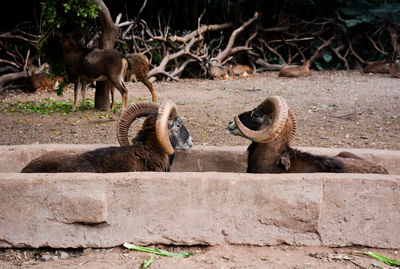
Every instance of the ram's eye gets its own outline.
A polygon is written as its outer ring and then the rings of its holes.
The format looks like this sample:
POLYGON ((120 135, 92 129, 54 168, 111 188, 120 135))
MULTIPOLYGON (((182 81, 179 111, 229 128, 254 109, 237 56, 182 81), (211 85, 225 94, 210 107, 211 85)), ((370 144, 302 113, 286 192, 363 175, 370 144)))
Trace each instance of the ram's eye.
POLYGON ((251 116, 253 118, 258 119, 262 117, 263 116, 259 113, 255 111, 252 111, 251 116))

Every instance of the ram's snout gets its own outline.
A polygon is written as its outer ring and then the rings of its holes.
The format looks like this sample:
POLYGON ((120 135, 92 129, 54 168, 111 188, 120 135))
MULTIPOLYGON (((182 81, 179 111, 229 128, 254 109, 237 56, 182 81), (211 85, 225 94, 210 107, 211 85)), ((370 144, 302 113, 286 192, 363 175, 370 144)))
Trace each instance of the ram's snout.
POLYGON ((231 120, 228 125, 228 129, 231 134, 234 135, 238 136, 242 134, 241 133, 237 127, 237 126, 234 120, 231 120))

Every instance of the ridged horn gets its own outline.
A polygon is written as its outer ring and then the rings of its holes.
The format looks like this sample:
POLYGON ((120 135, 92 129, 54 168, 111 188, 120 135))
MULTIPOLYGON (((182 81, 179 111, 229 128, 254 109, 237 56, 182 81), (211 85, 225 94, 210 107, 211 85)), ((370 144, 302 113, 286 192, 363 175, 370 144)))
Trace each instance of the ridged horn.
POLYGON ((250 129, 245 126, 236 115, 234 118, 235 124, 241 133, 247 138, 255 142, 260 143, 264 143, 272 140, 276 138, 281 132, 285 126, 288 115, 288 107, 286 102, 284 98, 279 96, 271 96, 265 100, 262 104, 265 110, 272 104, 272 110, 274 115, 272 125, 270 128, 266 128, 256 131, 250 129))
POLYGON ((157 140, 158 140, 163 151, 169 155, 171 155, 175 152, 170 142, 168 131, 168 120, 171 119, 175 118, 177 115, 177 107, 175 103, 171 100, 165 100, 160 106, 158 112, 156 126, 156 132, 157 140))
POLYGON ((289 141, 289 145, 294 142, 297 134, 297 120, 294 112, 289 108, 288 111, 288 115, 292 122, 292 125, 293 127, 290 133, 289 141))
POLYGON ((158 104, 150 102, 143 102, 130 106, 125 110, 123 111, 117 124, 116 130, 117 134, 118 141, 121 146, 125 146, 130 145, 128 136, 128 132, 131 125, 136 119, 141 117, 145 117, 151 114, 157 114, 158 110, 158 104))

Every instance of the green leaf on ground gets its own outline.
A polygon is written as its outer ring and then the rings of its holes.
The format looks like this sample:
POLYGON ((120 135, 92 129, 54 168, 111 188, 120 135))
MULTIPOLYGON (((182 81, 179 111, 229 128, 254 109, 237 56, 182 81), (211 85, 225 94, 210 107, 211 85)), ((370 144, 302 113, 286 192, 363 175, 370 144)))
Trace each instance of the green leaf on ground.
POLYGON ((154 262, 154 255, 151 255, 149 259, 142 262, 140 266, 141 269, 145 269, 149 266, 154 262))
POLYGON ((180 253, 174 253, 163 250, 159 250, 159 249, 145 247, 139 246, 132 244, 128 243, 124 243, 123 246, 128 249, 133 250, 135 250, 145 252, 152 253, 163 256, 178 258, 185 258, 189 256, 195 254, 193 253, 188 251, 184 251, 180 253))
POLYGON ((395 266, 400 267, 400 262, 395 260, 393 260, 382 255, 374 252, 365 252, 364 254, 368 255, 390 266, 395 266))

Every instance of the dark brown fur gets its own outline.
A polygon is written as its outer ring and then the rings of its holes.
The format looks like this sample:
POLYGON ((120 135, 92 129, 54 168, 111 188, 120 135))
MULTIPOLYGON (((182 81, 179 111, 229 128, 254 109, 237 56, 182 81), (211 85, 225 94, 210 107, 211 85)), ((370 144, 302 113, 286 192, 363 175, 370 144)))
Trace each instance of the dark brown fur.
MULTIPOLYGON (((124 76, 129 64, 120 52, 114 49, 87 49, 80 46, 70 37, 64 37, 61 41, 64 57, 64 61, 67 67, 70 80, 74 83, 74 110, 76 110, 78 89, 79 83, 82 82, 82 89, 81 91, 83 99, 85 99, 85 91, 87 83, 91 81, 110 81, 112 85, 120 91, 122 98, 123 109, 126 109, 127 105, 127 90, 124 84, 124 76)), ((87 106, 85 100, 83 100, 83 107, 87 106)))
POLYGON ((162 172, 170 170, 169 158, 167 154, 160 150, 159 144, 155 137, 155 126, 156 116, 149 116, 145 121, 142 128, 133 140, 133 145, 127 146, 102 148, 95 150, 78 154, 74 153, 66 153, 58 151, 49 152, 30 162, 26 167, 22 169, 22 173, 46 172, 50 173, 67 172, 91 172, 102 173, 121 172, 144 171, 157 171, 162 172))
POLYGON ((341 153, 337 156, 331 157, 316 155, 294 149, 287 145, 281 151, 271 152, 270 143, 263 144, 255 143, 253 142, 249 147, 248 165, 247 172, 252 173, 313 173, 318 172, 341 173, 367 173, 386 174, 388 173, 386 169, 380 166, 364 160, 356 155, 354 158, 347 158, 339 157, 341 153))
MULTIPOLYGON (((247 173, 308 173, 319 172, 342 173, 370 173, 387 174, 386 169, 380 166, 364 160, 358 156, 349 152, 340 152, 337 156, 333 157, 322 156, 300 151, 296 149, 291 148, 289 144, 289 139, 293 129, 293 123, 290 117, 289 117, 284 128, 278 137, 266 143, 260 143, 252 142, 248 148, 248 164, 247 173)), ((260 130, 271 124, 270 117, 271 111, 264 111, 263 106, 259 106, 251 111, 244 112, 239 115, 239 118, 246 127, 255 130, 260 130)), ((235 134, 235 127, 230 123, 229 130, 235 134)))

